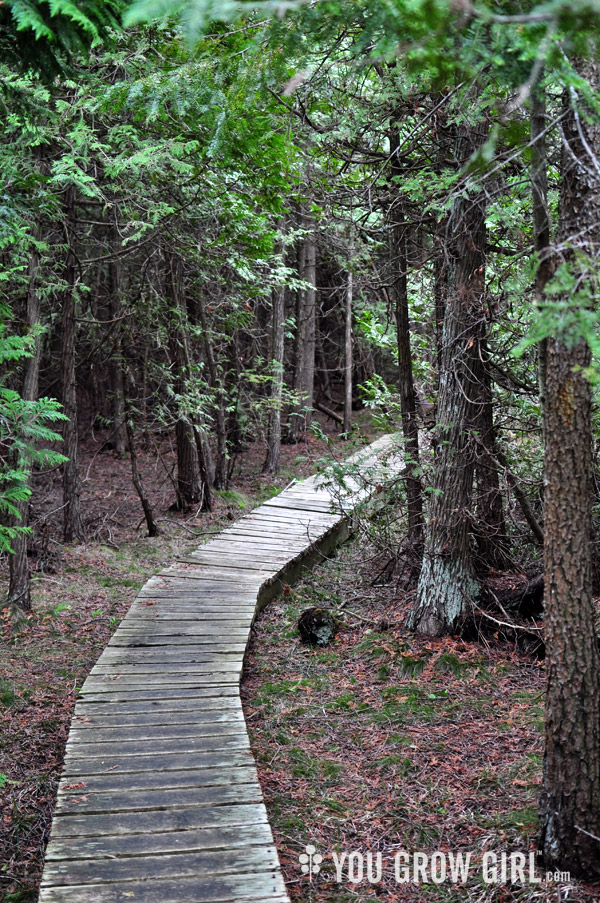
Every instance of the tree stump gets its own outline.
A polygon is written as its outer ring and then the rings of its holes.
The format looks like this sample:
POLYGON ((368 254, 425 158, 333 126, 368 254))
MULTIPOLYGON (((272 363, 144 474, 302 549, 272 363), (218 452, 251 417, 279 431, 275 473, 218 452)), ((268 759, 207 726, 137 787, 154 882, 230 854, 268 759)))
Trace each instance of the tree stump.
POLYGON ((338 624, 336 619, 332 612, 326 609, 317 607, 313 607, 304 611, 300 616, 298 622, 298 627, 301 638, 303 642, 311 645, 322 646, 328 645, 334 638, 337 631, 338 624))

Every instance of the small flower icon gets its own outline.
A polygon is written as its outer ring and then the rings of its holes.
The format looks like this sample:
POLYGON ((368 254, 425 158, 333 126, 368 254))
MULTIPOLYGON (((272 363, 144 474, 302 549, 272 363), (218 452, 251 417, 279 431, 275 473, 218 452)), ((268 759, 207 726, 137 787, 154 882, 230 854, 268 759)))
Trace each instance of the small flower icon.
POLYGON ((323 860, 323 858, 316 850, 315 846, 310 844, 305 847, 305 853, 300 854, 299 861, 301 864, 301 869, 304 874, 308 874, 311 881, 314 874, 318 874, 320 871, 320 864, 323 860))

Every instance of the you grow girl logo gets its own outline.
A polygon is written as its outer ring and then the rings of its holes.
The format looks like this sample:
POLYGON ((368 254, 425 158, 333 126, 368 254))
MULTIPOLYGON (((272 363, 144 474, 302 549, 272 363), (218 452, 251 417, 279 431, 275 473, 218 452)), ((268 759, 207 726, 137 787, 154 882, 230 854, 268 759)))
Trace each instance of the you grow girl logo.
MULTIPOLYGON (((535 852, 485 851, 480 860, 473 861, 473 851, 436 851, 430 852, 401 850, 385 857, 381 852, 363 852, 356 850, 349 852, 331 852, 331 862, 335 873, 323 874, 323 879, 341 883, 359 884, 365 881, 375 885, 385 879, 400 884, 430 884, 439 885, 444 883, 465 884, 471 878, 479 876, 485 884, 510 884, 533 885, 543 883, 570 882, 570 875, 566 872, 538 872, 535 852)), ((299 858, 302 870, 312 883, 312 876, 320 873, 323 856, 317 853, 314 845, 309 844, 299 858)))
POLYGON ((304 874, 308 874, 310 882, 312 882, 312 876, 320 872, 320 865, 323 860, 323 856, 316 852, 315 846, 310 844, 305 847, 305 853, 300 854, 299 861, 301 865, 301 869, 304 874))

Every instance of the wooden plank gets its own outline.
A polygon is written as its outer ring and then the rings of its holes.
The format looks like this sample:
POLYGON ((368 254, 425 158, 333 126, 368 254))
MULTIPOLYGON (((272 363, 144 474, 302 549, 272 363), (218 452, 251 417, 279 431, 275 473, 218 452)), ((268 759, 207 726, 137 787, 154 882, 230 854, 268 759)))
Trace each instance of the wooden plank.
POLYGON ((140 657, 139 661, 132 663, 128 662, 121 658, 109 660, 102 658, 89 674, 95 677, 107 676, 111 677, 124 676, 132 674, 143 674, 184 675, 201 674, 217 672, 221 673, 240 672, 242 668, 242 663, 238 657, 228 658, 224 655, 215 655, 210 660, 192 661, 185 662, 161 661, 160 656, 152 658, 140 657))
POLYGON ((66 860, 53 863, 44 874, 43 886, 90 885, 113 883, 121 881, 146 881, 158 879, 203 876, 256 870, 260 872, 278 867, 277 850, 273 845, 258 845, 248 845, 237 850, 235 858, 224 856, 222 850, 207 850, 139 857, 131 856, 126 858, 71 861, 66 860))
POLYGON ((231 631, 243 632, 248 630, 251 625, 251 617, 242 618, 198 619, 193 618, 179 619, 174 616, 168 621, 164 622, 155 618, 149 617, 142 621, 138 619, 124 619, 115 632, 115 636, 132 629, 136 630, 147 629, 153 634, 159 631, 169 630, 176 633, 206 633, 210 631, 216 632, 226 630, 229 636, 231 631))
POLYGON ((250 752, 246 751, 244 755, 229 753, 229 763, 225 764, 222 758, 220 763, 213 767, 158 772, 153 770, 134 773, 123 773, 116 771, 106 774, 85 776, 80 782, 71 778, 63 780, 59 788, 59 794, 69 793, 72 797, 78 793, 87 795, 97 792, 123 793, 127 791, 186 788, 200 787, 223 783, 249 783, 249 775, 256 781, 256 768, 250 752), (83 783, 82 788, 72 786, 83 783))
MULTIPOLYGON (((153 787, 150 781, 146 782, 149 786, 130 786, 126 779, 131 775, 121 775, 121 789, 112 784, 108 790, 68 789, 58 794, 56 806, 56 815, 83 814, 125 811, 136 811, 144 809, 162 809, 198 805, 210 806, 229 803, 260 802, 261 797, 257 789, 258 779, 255 767, 240 768, 234 769, 206 769, 197 773, 212 776, 201 782, 182 779, 168 787, 153 787)), ((67 789, 73 784, 86 784, 86 781, 65 782, 67 789)))
POLYGON ((38 903, 132 903, 131 892, 139 903, 218 903, 234 900, 244 903, 267 901, 274 903, 288 900, 282 878, 278 870, 274 868, 271 872, 257 873, 222 874, 214 876, 172 879, 153 879, 147 882, 138 882, 134 892, 132 882, 113 883, 95 886, 47 887, 42 888, 38 903))
POLYGON ((114 665, 150 662, 155 663, 179 663, 212 662, 232 660, 239 661, 239 653, 220 650, 208 652, 204 651, 202 646, 188 646, 177 646, 172 649, 168 646, 148 647, 107 647, 100 660, 104 664, 110 663, 114 665))
POLYGON ((87 715, 97 713, 102 717, 106 715, 141 714, 148 714, 159 713, 197 712, 201 709, 208 717, 212 711, 221 711, 228 712, 241 710, 241 702, 236 691, 231 696, 197 697, 181 698, 177 695, 141 700, 132 700, 127 697, 120 701, 108 702, 105 696, 95 701, 80 700, 76 703, 75 714, 87 715))
POLYGON ((270 550, 286 552, 293 552, 306 546, 305 537, 299 533, 294 536, 287 533, 275 532, 264 530, 252 530, 247 526, 245 529, 233 529, 223 532, 220 536, 201 546, 199 550, 230 548, 240 547, 250 552, 257 546, 270 550))
POLYGON ((165 789, 130 791, 124 794, 98 792, 89 794, 69 793, 61 796, 56 813, 57 819, 70 818, 74 811, 78 817, 85 818, 106 813, 111 815, 123 812, 130 814, 151 810, 175 811, 181 808, 220 806, 236 803, 259 803, 263 800, 257 780, 252 775, 246 783, 207 786, 165 790, 165 789))
POLYGON ((243 722, 214 722, 201 723, 177 723, 170 725, 161 724, 114 726, 95 726, 91 729, 85 729, 75 726, 70 733, 67 750, 77 743, 83 746, 96 745, 108 752, 107 747, 100 744, 114 743, 124 741, 157 740, 214 737, 220 737, 231 734, 237 736, 245 733, 243 722))
POLYGON ((126 620, 136 617, 163 620, 181 612, 184 619, 192 619, 197 621, 208 620, 221 620, 238 617, 243 618, 251 618, 254 613, 255 598, 253 605, 236 603, 225 604, 219 601, 213 602, 206 600, 179 600, 175 601, 161 600, 152 604, 134 605, 127 614, 126 620))
POLYGON ((198 612, 197 607, 191 603, 181 602, 177 604, 162 606, 152 609, 139 608, 131 612, 119 625, 139 621, 151 623, 161 623, 169 620, 186 621, 197 623, 208 621, 228 622, 232 620, 239 620, 250 624, 254 615, 254 610, 238 608, 218 609, 198 612))
POLYGON ((259 518, 293 523, 298 522, 314 521, 323 524, 332 523, 344 516, 342 513, 329 510, 322 510, 303 507, 291 501, 289 505, 286 496, 282 495, 274 499, 264 503, 246 516, 249 521, 259 518))
POLYGON ((142 659, 139 664, 129 664, 122 659, 111 661, 101 660, 92 669, 87 680, 120 680, 124 678, 128 679, 136 675, 144 675, 144 681, 147 675, 153 679, 162 674, 164 678, 181 675, 193 679, 201 675, 239 673, 242 668, 242 662, 239 657, 228 658, 224 655, 214 655, 210 661, 178 662, 158 662, 152 659, 142 659))
MULTIPOLYGON (((268 553, 263 549, 260 555, 245 557, 229 549, 230 560, 227 565, 228 570, 244 569, 244 571, 277 572, 278 566, 286 563, 289 559, 289 554, 276 555, 272 553, 268 553)), ((218 553, 191 553, 187 556, 178 558, 178 564, 196 564, 210 567, 221 564, 222 556, 218 553)))
POLYGON ((213 642, 221 635, 235 639, 244 638, 248 635, 250 624, 237 623, 229 624, 225 621, 197 622, 181 622, 173 621, 165 623, 154 621, 151 626, 146 627, 138 624, 133 621, 124 620, 113 636, 118 637, 133 633, 143 634, 149 637, 167 635, 206 636, 208 631, 213 642))
POLYGON ((298 496, 281 496, 270 500, 263 506, 270 509, 275 508, 283 510, 293 510, 295 514, 299 511, 305 511, 326 514, 330 514, 336 517, 341 517, 344 513, 337 510, 333 501, 306 500, 298 496))
POLYGON ((241 586, 233 582, 221 581, 217 583, 200 579, 196 579, 192 581, 184 580, 182 586, 179 580, 169 581, 169 585, 161 587, 154 587, 145 592, 139 593, 136 602, 141 605, 151 602, 157 604, 171 600, 194 602, 199 605, 204 601, 216 604, 250 604, 256 592, 255 587, 241 586))
MULTIPOLYGON (((264 537, 270 541, 275 540, 281 542, 285 539, 294 543, 301 542, 311 542, 307 537, 307 524, 301 522, 294 525, 288 524, 283 532, 280 520, 269 520, 265 518, 257 518, 244 523, 240 521, 236 527, 223 531, 222 536, 227 539, 231 537, 248 537, 258 539, 264 537)), ((321 536, 327 533, 334 526, 330 524, 322 526, 312 524, 314 535, 321 536)))
POLYGON ((195 608, 198 611, 202 611, 205 605, 210 608, 226 611, 230 609, 241 608, 250 609, 256 598, 256 589, 252 589, 253 602, 251 603, 242 597, 238 598, 230 593, 228 598, 224 598, 220 595, 215 593, 205 593, 200 585, 198 592, 186 594, 182 593, 163 592, 155 593, 146 597, 140 597, 136 605, 136 609, 149 609, 158 608, 181 605, 195 608))
MULTIPOLYGON (((165 691, 173 687, 174 681, 159 675, 141 675, 137 678, 133 675, 117 675, 113 678, 101 676, 87 679, 85 687, 86 691, 95 694, 105 693, 112 697, 118 687, 119 692, 145 692, 151 690, 165 691)), ((239 684, 239 674, 225 672, 214 674, 200 674, 177 678, 176 685, 182 689, 201 689, 214 687, 229 686, 237 688, 239 684)))
MULTIPOLYGON (((178 753, 167 751, 163 753, 148 752, 132 757, 124 757, 114 754, 98 758, 88 759, 75 748, 66 755, 63 777, 70 782, 85 780, 92 775, 105 776, 135 774, 150 771, 158 771, 162 772, 192 770, 204 767, 225 767, 238 761, 243 757, 251 756, 249 745, 236 750, 217 748, 178 753)), ((212 745, 218 747, 218 742, 212 745)))
POLYGON ((216 582, 208 580, 202 582, 195 580, 194 582, 188 581, 169 581, 163 585, 157 585, 143 588, 138 595, 134 604, 146 604, 151 601, 160 601, 175 598, 189 599, 199 603, 203 601, 213 601, 220 604, 222 603, 251 604, 255 594, 255 590, 232 581, 230 585, 226 585, 222 582, 216 582))
POLYGON ((323 512, 303 511, 293 508, 289 509, 281 506, 265 506, 264 509, 257 509, 252 515, 248 515, 247 523, 252 526, 258 524, 273 528, 295 529, 297 533, 301 533, 302 529, 306 530, 311 525, 317 530, 324 530, 332 526, 341 519, 341 515, 328 514, 323 512))
MULTIPOLYGON (((110 714, 95 711, 90 714, 80 714, 76 711, 72 720, 72 726, 74 730, 87 730, 99 727, 121 727, 128 726, 132 727, 154 725, 197 724, 210 724, 221 723, 244 724, 243 710, 239 709, 224 711, 216 709, 207 711, 196 708, 172 712, 165 709, 148 713, 110 714)), ((96 710, 103 706, 95 706, 96 710)))
POLYGON ((73 837, 138 834, 145 833, 160 833, 247 823, 250 811, 254 812, 253 819, 260 811, 260 820, 266 821, 266 814, 263 802, 250 804, 215 805, 206 807, 191 807, 171 808, 162 810, 152 809, 144 811, 109 813, 94 815, 62 815, 53 821, 51 839, 73 837))
POLYGON ((246 645, 242 638, 233 640, 226 637, 205 636, 198 634, 162 636, 158 634, 151 636, 146 636, 141 632, 125 632, 112 638, 109 644, 110 647, 120 647, 125 646, 142 648, 159 645, 196 645, 203 644, 217 651, 221 650, 238 651, 243 654, 246 645), (236 648, 240 646, 244 646, 240 651, 236 648))
POLYGON ((200 645, 204 645, 208 649, 216 651, 238 651, 243 655, 246 643, 222 638, 218 641, 214 636, 190 635, 183 635, 167 637, 158 635, 154 636, 145 636, 140 633, 125 634, 113 637, 108 646, 112 648, 128 647, 137 648, 148 648, 153 646, 200 645))
POLYGON ((255 561, 257 557, 262 561, 273 561, 277 563, 281 560, 285 561, 290 553, 290 548, 267 548, 263 542, 260 546, 260 553, 257 553, 256 548, 252 549, 248 542, 238 543, 230 539, 226 539, 217 544, 212 542, 187 554, 194 562, 203 563, 206 559, 209 564, 222 564, 224 559, 227 559, 227 566, 241 564, 246 567, 249 562, 255 561), (235 556, 234 560, 231 555, 235 556))
POLYGON ((176 565, 161 571, 161 575, 169 577, 187 577, 190 581, 197 580, 203 581, 209 578, 214 581, 222 581, 226 583, 232 582, 232 575, 235 575, 235 580, 247 586, 251 586, 258 589, 263 581, 273 576, 274 571, 269 569, 265 570, 245 569, 231 567, 201 566, 196 566, 189 563, 185 563, 181 565, 176 565))
POLYGON ((249 742, 246 732, 239 732, 234 734, 223 733, 219 736, 198 736, 163 739, 152 739, 151 743, 141 740, 135 740, 120 742, 117 747, 107 748, 107 743, 79 742, 75 745, 67 745, 67 754, 73 750, 82 758, 99 758, 104 760, 109 756, 116 758, 121 762, 131 756, 141 756, 150 747, 155 755, 160 753, 171 754, 209 750, 240 749, 249 748, 249 742))
POLYGON ((127 690, 118 685, 111 686, 109 694, 96 694, 84 685, 80 690, 79 704, 88 704, 97 702, 119 704, 129 704, 142 702, 145 706, 149 701, 156 704, 187 703, 191 700, 198 700, 212 698, 213 702, 218 702, 221 697, 233 697, 236 702, 239 698, 239 693, 237 687, 225 684, 187 688, 179 686, 159 689, 147 687, 137 690, 127 690))
POLYGON ((229 851, 239 847, 273 843, 272 834, 264 812, 264 821, 258 821, 256 816, 250 816, 249 824, 241 823, 232 827, 221 824, 217 827, 164 833, 117 835, 106 835, 99 837, 69 838, 63 841, 55 840, 47 852, 46 860, 51 862, 63 859, 76 860, 82 859, 113 858, 141 855, 147 856, 190 851, 211 850, 229 851))

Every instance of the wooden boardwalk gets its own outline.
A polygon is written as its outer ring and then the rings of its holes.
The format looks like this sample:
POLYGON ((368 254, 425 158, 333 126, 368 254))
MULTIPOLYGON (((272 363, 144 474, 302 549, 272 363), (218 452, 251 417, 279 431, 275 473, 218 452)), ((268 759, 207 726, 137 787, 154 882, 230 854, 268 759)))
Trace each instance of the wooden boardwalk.
MULTIPOLYGON (((352 478, 344 499, 333 507, 331 493, 313 477, 288 489, 245 516, 184 559, 147 582, 84 683, 74 713, 42 881, 39 903, 284 903, 288 901, 248 739, 239 693, 243 659, 253 619, 267 600, 348 535, 348 515, 366 491, 352 478)), ((393 465, 383 463, 393 441, 385 436, 354 457, 356 464, 389 470, 393 465)))

